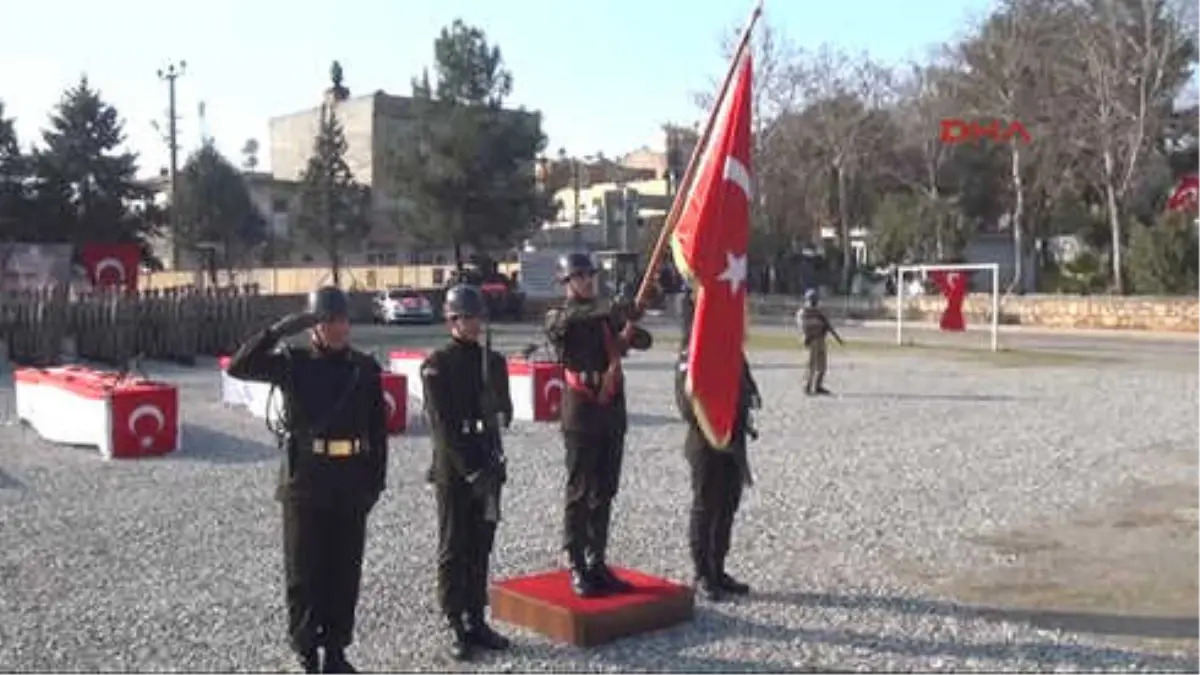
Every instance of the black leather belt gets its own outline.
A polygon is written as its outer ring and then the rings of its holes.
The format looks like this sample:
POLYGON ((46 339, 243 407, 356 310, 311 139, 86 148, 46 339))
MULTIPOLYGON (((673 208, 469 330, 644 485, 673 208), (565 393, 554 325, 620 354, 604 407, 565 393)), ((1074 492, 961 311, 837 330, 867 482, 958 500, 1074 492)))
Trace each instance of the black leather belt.
POLYGON ((314 439, 312 447, 314 454, 326 456, 333 458, 343 458, 353 456, 359 454, 362 449, 362 445, 360 441, 356 439, 314 439))

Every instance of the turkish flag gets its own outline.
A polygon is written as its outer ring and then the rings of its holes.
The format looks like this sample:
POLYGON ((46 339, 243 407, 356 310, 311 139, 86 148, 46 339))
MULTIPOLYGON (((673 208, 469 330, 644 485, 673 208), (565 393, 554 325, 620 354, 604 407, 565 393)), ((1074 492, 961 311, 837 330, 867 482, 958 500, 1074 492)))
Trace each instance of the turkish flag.
POLYGON ((719 103, 711 133, 698 159, 689 191, 680 197, 686 200, 673 235, 673 250, 676 265, 693 286, 695 303, 688 349, 688 376, 685 388, 700 428, 714 449, 729 446, 740 402, 740 384, 743 370, 746 305, 747 256, 752 188, 750 170, 751 144, 751 55, 743 49, 728 91, 719 103))
POLYGON ((137 291, 139 263, 141 255, 139 244, 134 243, 89 243, 83 245, 80 251, 80 258, 87 271, 90 281, 94 287, 120 286, 129 291, 137 291))
POLYGON ((1200 201, 1200 177, 1196 174, 1189 174, 1182 177, 1168 201, 1168 210, 1179 211, 1196 210, 1200 201))

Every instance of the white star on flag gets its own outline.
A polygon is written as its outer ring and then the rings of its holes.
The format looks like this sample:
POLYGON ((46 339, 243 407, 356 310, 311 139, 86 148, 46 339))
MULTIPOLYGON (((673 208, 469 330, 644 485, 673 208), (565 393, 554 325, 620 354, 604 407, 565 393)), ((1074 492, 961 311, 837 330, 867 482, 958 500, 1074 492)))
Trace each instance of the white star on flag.
POLYGON ((731 288, 731 294, 736 295, 747 277, 747 255, 736 255, 731 252, 726 252, 727 263, 725 269, 718 278, 719 281, 724 281, 729 283, 731 288))

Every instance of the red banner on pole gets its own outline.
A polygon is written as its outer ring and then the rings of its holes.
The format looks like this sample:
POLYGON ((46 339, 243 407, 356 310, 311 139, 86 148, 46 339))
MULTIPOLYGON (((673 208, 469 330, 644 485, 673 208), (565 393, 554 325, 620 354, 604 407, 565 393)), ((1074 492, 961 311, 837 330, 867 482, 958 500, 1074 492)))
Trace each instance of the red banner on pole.
POLYGON ((945 331, 964 331, 966 326, 962 308, 967 288, 968 275, 957 271, 948 272, 939 270, 930 272, 932 279, 947 300, 947 304, 940 321, 940 328, 945 331))
POLYGON ((89 279, 95 288, 117 286, 129 291, 136 291, 138 286, 138 270, 141 253, 139 245, 134 243, 88 243, 81 247, 80 258, 87 271, 89 279))

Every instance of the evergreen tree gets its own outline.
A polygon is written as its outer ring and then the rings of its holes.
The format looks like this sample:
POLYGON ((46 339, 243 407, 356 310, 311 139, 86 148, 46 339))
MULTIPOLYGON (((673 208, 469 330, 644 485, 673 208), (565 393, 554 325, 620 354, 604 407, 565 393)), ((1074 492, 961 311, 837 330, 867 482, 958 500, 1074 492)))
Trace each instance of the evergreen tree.
POLYGON ((220 247, 213 263, 230 271, 249 258, 254 246, 265 240, 265 221, 254 205, 242 175, 216 148, 211 140, 206 140, 200 149, 189 157, 179 175, 179 192, 175 200, 181 245, 191 248, 201 242, 219 243, 220 247))
POLYGON ((347 241, 361 241, 370 231, 369 213, 370 197, 368 189, 357 182, 345 159, 347 145, 342 126, 335 116, 326 112, 322 118, 314 146, 314 152, 301 178, 301 189, 297 214, 297 229, 311 241, 320 245, 327 252, 337 284, 341 253, 347 241))
POLYGON ((67 90, 50 119, 50 128, 43 133, 44 148, 34 152, 35 192, 38 225, 43 241, 60 241, 79 245, 89 242, 135 242, 145 246, 147 238, 157 233, 163 221, 162 214, 152 203, 153 191, 136 178, 138 167, 136 154, 121 149, 124 142, 123 124, 116 109, 104 101, 84 76, 78 85, 67 90))
POLYGON ((4 116, 4 104, 0 101, 0 241, 30 241, 30 235, 34 234, 34 229, 28 219, 29 214, 28 193, 28 158, 21 152, 13 120, 4 116))
POLYGON ((489 44, 484 33, 457 20, 435 40, 434 80, 431 84, 428 72, 413 83, 418 141, 397 149, 393 159, 400 187, 412 206, 407 228, 410 235, 424 244, 453 246, 457 263, 463 263, 461 248, 465 243, 478 250, 513 246, 551 212, 549 198, 537 189, 534 171, 536 158, 545 146, 539 114, 501 108, 512 87, 512 76, 504 67, 500 48, 489 44))

